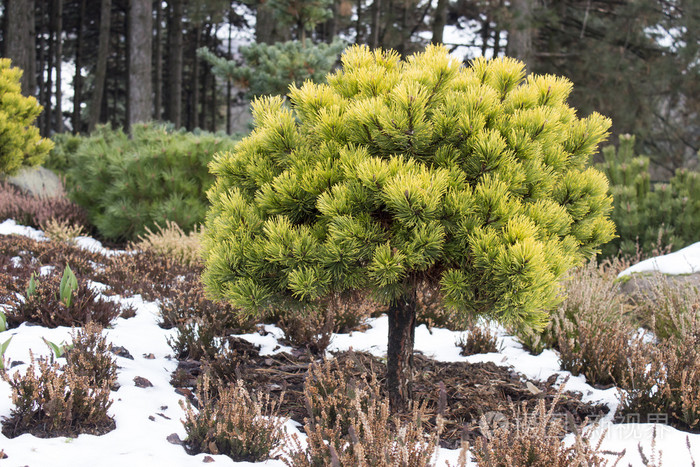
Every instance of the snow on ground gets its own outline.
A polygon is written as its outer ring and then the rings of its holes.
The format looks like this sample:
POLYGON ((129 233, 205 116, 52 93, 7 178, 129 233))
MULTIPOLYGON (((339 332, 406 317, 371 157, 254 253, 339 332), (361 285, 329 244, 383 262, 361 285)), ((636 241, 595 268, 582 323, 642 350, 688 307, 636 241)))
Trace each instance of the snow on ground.
MULTIPOLYGON (((111 298, 136 308, 136 316, 129 319, 120 318, 105 332, 111 344, 127 348, 134 360, 118 357, 120 390, 112 393, 113 403, 109 413, 115 417, 116 429, 102 436, 83 435, 73 438, 40 439, 28 434, 10 440, 0 433, 0 448, 9 456, 3 465, 60 466, 142 466, 165 465, 172 467, 200 466, 207 455, 189 456, 181 446, 169 443, 166 438, 174 432, 182 439, 187 436, 181 422, 185 414, 180 405, 184 400, 169 383, 171 372, 178 366, 166 341, 175 331, 158 328, 158 303, 144 301, 138 296, 111 298), (133 383, 136 376, 148 379, 154 387, 140 388, 133 383)), ((686 442, 687 435, 695 461, 700 462, 700 434, 688 434, 662 424, 643 423, 629 424, 611 424, 617 402, 617 389, 600 390, 587 385, 584 377, 570 377, 566 389, 582 392, 586 401, 600 401, 610 406, 611 412, 592 433, 594 443, 606 431, 601 449, 616 452, 626 448, 626 454, 620 465, 643 465, 636 445, 641 444, 647 456, 651 455, 653 434, 656 428, 656 449, 662 453, 664 465, 681 466, 691 464, 686 442)), ((559 383, 570 373, 560 370, 556 353, 548 349, 538 356, 531 355, 501 327, 493 325, 498 336, 501 352, 462 357, 457 345, 462 333, 436 328, 430 330, 424 325, 416 329, 416 350, 441 361, 493 362, 499 365, 511 366, 528 378, 543 380, 554 374, 559 375, 559 383)), ((19 327, 0 333, 0 344, 13 336, 5 357, 13 362, 25 362, 12 368, 10 372, 27 370, 30 349, 36 357, 50 355, 50 350, 41 338, 57 343, 70 340, 70 328, 51 329, 23 324, 19 327)), ((387 317, 383 316, 369 321, 370 328, 365 331, 334 335, 329 351, 353 349, 367 351, 382 358, 386 356, 387 317)), ((240 336, 262 348, 262 353, 275 353, 290 350, 276 342, 283 332, 274 326, 266 325, 267 336, 254 333, 240 336)), ((668 255, 656 260, 675 271, 688 271, 682 266, 695 258, 695 267, 700 269, 700 243, 693 245, 694 255, 668 255)), ((40 240, 46 239, 40 231, 7 221, 0 223, 0 234, 21 234, 40 240)), ((280 460, 272 460, 262 463, 235 462, 223 455, 211 456, 216 466, 284 465, 280 460)), ((9 416, 12 407, 10 386, 0 381, 0 417, 9 416)), ((437 465, 456 464, 459 451, 442 449, 437 454, 437 465)), ((87 238, 80 242, 88 247, 104 250, 95 240, 87 238)), ((287 422, 286 429, 304 439, 294 422, 287 422)), ((94 282, 91 286, 98 290, 104 286, 94 282)))
POLYGON ((700 241, 675 252, 666 255, 650 258, 640 262, 622 271, 618 276, 619 277, 635 273, 654 272, 660 272, 666 274, 687 274, 700 273, 700 241))

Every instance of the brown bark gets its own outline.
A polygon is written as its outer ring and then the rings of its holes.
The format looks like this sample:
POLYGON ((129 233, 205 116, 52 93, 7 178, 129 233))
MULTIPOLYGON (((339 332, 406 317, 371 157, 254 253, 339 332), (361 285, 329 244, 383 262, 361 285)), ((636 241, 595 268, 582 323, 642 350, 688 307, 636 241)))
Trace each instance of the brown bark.
POLYGON ((162 32, 162 2, 158 0, 154 2, 154 4, 156 10, 154 48, 154 80, 153 84, 154 88, 154 120, 161 120, 162 116, 162 32))
POLYGON ((172 0, 168 28, 169 69, 168 78, 168 94, 167 117, 178 129, 182 124, 182 87, 183 65, 183 34, 182 30, 183 8, 182 0, 172 0))
POLYGON ((380 37, 380 30, 381 4, 381 0, 374 0, 372 7, 372 21, 370 45, 371 48, 375 48, 379 47, 380 37))
POLYGON ((36 95, 35 50, 35 36, 34 22, 35 4, 34 0, 6 0, 5 5, 6 28, 4 37, 6 57, 11 58, 13 66, 21 68, 23 72, 20 82, 23 95, 36 95))
POLYGON ((90 114, 88 124, 88 131, 92 131, 98 123, 103 104, 106 76, 111 24, 111 0, 101 0, 100 26, 97 63, 95 75, 95 86, 90 108, 90 114))
POLYGON ((127 115, 127 125, 130 129, 134 123, 148 121, 152 116, 152 35, 153 25, 151 0, 130 0, 129 15, 129 74, 128 93, 129 111, 127 115))
POLYGON ((532 0, 512 0, 511 5, 511 9, 513 12, 514 18, 509 28, 508 35, 507 54, 524 62, 528 71, 531 70, 533 55, 532 35, 533 36, 532 0))
POLYGON ((76 67, 74 78, 74 93, 73 104, 72 125, 74 134, 79 133, 81 129, 81 113, 83 80, 81 72, 83 56, 83 25, 86 9, 86 0, 81 0, 80 4, 78 24, 75 61, 76 67))
POLYGON ((192 85, 190 115, 190 129, 198 128, 200 126, 199 119, 200 82, 200 73, 199 60, 196 55, 196 50, 199 48, 201 39, 201 26, 195 25, 195 30, 194 34, 195 38, 192 51, 192 72, 191 81, 192 85))
POLYGON ((55 107, 55 131, 60 133, 64 131, 63 122, 62 99, 62 79, 63 43, 62 37, 63 27, 63 0, 55 0, 55 39, 56 43, 55 50, 55 70, 56 76, 55 89, 55 96, 56 100, 55 107))
POLYGON ((446 13, 448 2, 448 0, 438 0, 433 20, 432 34, 432 38, 431 42, 434 44, 438 44, 443 43, 443 37, 444 29, 446 22, 446 13))
POLYGON ((390 406, 393 412, 398 412, 406 410, 412 398, 412 385, 413 355, 416 317, 416 294, 414 289, 407 295, 400 298, 390 306, 388 313, 389 317, 389 328, 387 358, 387 389, 389 394, 390 406))
POLYGON ((51 97, 53 94, 53 77, 52 70, 54 66, 56 39, 54 35, 55 21, 52 20, 55 11, 54 7, 55 5, 53 0, 47 0, 47 8, 49 12, 48 29, 48 51, 46 63, 46 76, 44 97, 45 99, 42 104, 45 110, 46 117, 44 121, 43 135, 50 135, 52 118, 53 115, 51 111, 51 97))

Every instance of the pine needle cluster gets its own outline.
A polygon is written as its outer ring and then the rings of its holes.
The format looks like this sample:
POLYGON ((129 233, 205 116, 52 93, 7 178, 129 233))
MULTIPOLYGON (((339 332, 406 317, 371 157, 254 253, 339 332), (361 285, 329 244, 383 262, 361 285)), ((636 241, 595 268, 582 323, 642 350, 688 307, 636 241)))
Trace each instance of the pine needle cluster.
POLYGON ((260 98, 252 105, 256 129, 231 152, 220 153, 209 166, 218 179, 208 194, 212 206, 208 214, 203 244, 206 267, 203 280, 212 294, 246 310, 313 306, 331 293, 344 290, 369 289, 380 302, 389 303, 424 283, 438 284, 443 303, 458 314, 487 314, 504 323, 540 328, 547 322, 547 312, 560 301, 558 281, 570 267, 580 264, 613 236, 613 226, 608 217, 612 207, 605 175, 587 165, 599 142, 604 139, 611 122, 597 113, 581 119, 566 102, 573 84, 556 76, 525 76, 523 64, 513 59, 474 60, 469 67, 462 66, 442 47, 434 46, 403 61, 393 52, 354 46, 343 55, 342 68, 328 75, 326 84, 307 83, 291 88, 288 101, 281 97, 260 98))

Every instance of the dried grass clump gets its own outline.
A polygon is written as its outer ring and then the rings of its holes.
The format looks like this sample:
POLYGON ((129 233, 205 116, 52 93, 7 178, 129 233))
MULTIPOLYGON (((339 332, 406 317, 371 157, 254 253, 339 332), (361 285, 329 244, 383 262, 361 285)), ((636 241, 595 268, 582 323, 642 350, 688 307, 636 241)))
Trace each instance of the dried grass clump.
MULTIPOLYGON (((561 396, 561 388, 548 411, 543 400, 540 400, 535 410, 529 414, 525 403, 520 406, 511 405, 511 417, 493 420, 490 427, 487 417, 483 417, 479 425, 484 436, 477 439, 473 453, 478 466, 491 467, 529 466, 536 467, 587 467, 608 465, 608 461, 603 457, 600 448, 603 438, 593 447, 587 434, 575 433, 575 442, 567 447, 562 440, 566 433, 564 420, 555 414, 555 408, 561 396)), ((624 453, 604 453, 619 455, 615 465, 624 454, 624 453)))
POLYGON ((43 359, 35 360, 31 354, 31 362, 25 374, 21 376, 17 371, 11 378, 6 372, 2 372, 2 378, 12 387, 12 401, 14 405, 10 418, 4 418, 2 431, 5 436, 12 438, 28 432, 39 437, 52 437, 63 436, 74 437, 82 433, 99 435, 111 431, 115 426, 114 420, 106 413, 113 402, 109 399, 110 387, 106 382, 94 385, 94 379, 78 373, 73 365, 67 364, 63 369, 57 362, 49 362, 43 359))
POLYGON ((655 336, 660 339, 679 338, 692 332, 694 321, 698 319, 700 314, 700 286, 689 283, 678 282, 668 279, 663 275, 652 276, 648 289, 638 296, 635 305, 635 316, 645 328, 652 330, 655 336))
POLYGON ((187 433, 185 444, 191 453, 225 454, 235 461, 259 462, 270 458, 281 446, 285 438, 283 427, 287 420, 278 417, 278 404, 270 398, 269 394, 262 395, 248 392, 241 380, 229 386, 219 384, 213 389, 210 377, 205 374, 198 386, 199 410, 195 410, 188 401, 186 408, 186 418, 183 422, 187 433))
POLYGON ((187 234, 173 221, 167 220, 165 228, 157 224, 157 230, 155 233, 146 226, 145 229, 147 233, 138 237, 138 241, 133 244, 133 248, 140 250, 147 250, 162 255, 167 256, 183 264, 191 266, 202 266, 201 247, 202 227, 195 227, 193 231, 187 234))
POLYGON ((43 225, 44 234, 51 240, 59 242, 73 242, 76 237, 85 235, 85 231, 82 225, 71 224, 65 220, 51 219, 43 225))
POLYGON ((568 340, 576 337, 579 323, 590 323, 594 321, 620 321, 628 312, 625 297, 619 293, 619 285, 615 283, 616 276, 628 264, 621 260, 615 259, 603 261, 599 266, 594 259, 581 267, 574 269, 562 283, 564 299, 556 311, 552 313, 550 322, 542 332, 536 333, 529 329, 512 329, 513 332, 527 350, 536 355, 540 353, 547 348, 557 348, 560 340, 568 340))
POLYGON ((72 302, 68 308, 59 298, 59 290, 62 274, 56 267, 49 275, 36 277, 36 293, 23 300, 15 297, 7 314, 7 322, 10 327, 15 327, 24 322, 34 323, 51 328, 62 326, 81 326, 91 322, 98 323, 104 327, 108 326, 123 312, 119 304, 103 299, 99 294, 89 288, 85 279, 78 277, 78 288, 74 293, 72 302))
POLYGON ((54 220, 72 225, 77 225, 89 230, 87 215, 84 209, 69 200, 63 195, 51 198, 37 197, 22 192, 6 182, 0 182, 0 220, 11 218, 20 224, 43 229, 49 221, 54 220))
POLYGON ((466 334, 462 336, 457 344, 462 350, 459 355, 466 356, 485 353, 498 352, 499 350, 497 337, 493 332, 490 327, 476 324, 471 324, 466 330, 466 334))
POLYGON ((291 441, 295 447, 284 460, 287 465, 297 467, 328 465, 337 466, 422 466, 431 465, 431 458, 438 444, 438 433, 426 437, 422 428, 426 407, 415 407, 410 423, 403 423, 395 416, 390 415, 388 399, 382 397, 379 383, 374 375, 369 379, 364 374, 360 381, 348 381, 337 374, 343 370, 337 364, 326 362, 320 366, 314 365, 310 367, 304 389, 309 416, 306 420, 305 431, 308 436, 308 447, 304 450, 295 436, 291 441))
POLYGON ((105 387, 114 388, 117 380, 117 367, 116 362, 112 355, 112 345, 106 341, 106 337, 102 333, 102 328, 98 323, 91 322, 86 324, 83 328, 79 328, 71 333, 73 347, 65 355, 67 366, 72 368, 76 375, 87 377, 90 387, 105 387))

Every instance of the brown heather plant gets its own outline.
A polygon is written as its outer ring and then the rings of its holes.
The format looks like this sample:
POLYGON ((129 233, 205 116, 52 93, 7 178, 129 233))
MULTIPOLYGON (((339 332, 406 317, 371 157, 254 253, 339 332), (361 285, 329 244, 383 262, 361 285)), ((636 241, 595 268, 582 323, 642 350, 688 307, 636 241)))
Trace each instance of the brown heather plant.
POLYGON ((71 333, 73 347, 64 354, 68 365, 76 375, 88 378, 88 384, 92 387, 105 387, 114 388, 117 381, 117 367, 116 362, 112 355, 112 346, 107 342, 106 338, 102 333, 103 328, 98 323, 90 322, 82 328, 74 329, 71 333))
POLYGON ((78 277, 78 288, 74 293, 72 302, 68 308, 59 298, 59 288, 62 276, 62 271, 54 268, 49 275, 36 277, 37 288, 35 294, 23 300, 15 298, 6 314, 8 326, 15 327, 24 322, 29 322, 51 328, 62 326, 79 326, 94 322, 106 327, 123 312, 122 307, 118 304, 104 299, 96 292, 89 288, 86 280, 78 277))
POLYGON ((215 389, 209 375, 205 374, 198 385, 199 410, 195 410, 188 401, 185 408, 186 414, 184 425, 187 435, 185 445, 191 453, 225 454, 235 461, 259 462, 270 458, 282 445, 285 438, 284 424, 286 420, 278 416, 278 403, 271 399, 269 395, 251 394, 240 380, 230 385, 215 384, 215 389))
POLYGON ((20 224, 43 229, 49 221, 54 220, 72 225, 81 226, 88 230, 89 226, 85 210, 69 200, 63 194, 54 198, 36 197, 22 192, 6 182, 0 182, 0 221, 10 218, 20 224))
MULTIPOLYGON (((348 381, 338 375, 344 370, 335 361, 327 361, 320 365, 311 364, 304 387, 304 392, 309 416, 305 422, 308 446, 304 450, 295 436, 288 440, 295 448, 287 452, 283 462, 292 467, 351 466, 384 467, 393 466, 422 467, 430 464, 431 458, 437 448, 441 426, 439 421, 438 432, 431 436, 425 436, 422 427, 425 418, 425 406, 414 407, 409 423, 402 423, 398 416, 390 415, 388 399, 382 397, 379 383, 373 372, 369 380, 364 374, 359 381, 354 380, 348 381)), ((344 365, 352 365, 348 359, 344 365)))
POLYGON ((575 432, 575 442, 567 447, 562 440, 566 432, 564 422, 555 412, 557 404, 561 397, 564 385, 562 385, 549 410, 546 409, 544 400, 540 399, 535 410, 528 413, 525 402, 520 406, 511 405, 511 417, 506 421, 490 426, 485 417, 481 419, 480 427, 484 436, 477 439, 472 453, 479 467, 506 467, 519 466, 542 467, 591 467, 606 466, 610 464, 601 454, 611 454, 619 456, 612 466, 616 465, 625 453, 600 452, 600 447, 605 436, 602 436, 596 446, 592 446, 588 434, 575 432))
POLYGON ((637 413, 643 416, 650 414, 668 414, 670 424, 687 431, 700 432, 700 316, 699 303, 692 312, 679 336, 666 339, 657 344, 640 341, 630 347, 630 364, 629 369, 620 382, 620 386, 626 391, 621 397, 620 413, 637 413))
POLYGON ((74 365, 68 364, 63 368, 56 362, 49 362, 43 359, 36 360, 30 353, 31 362, 23 376, 16 372, 10 377, 4 370, 0 376, 12 387, 12 401, 14 405, 10 417, 4 419, 2 431, 5 436, 12 438, 28 432, 39 437, 54 437, 61 436, 74 437, 82 433, 100 435, 115 428, 114 420, 106 413, 113 402, 109 399, 110 387, 106 382, 96 385, 90 385, 95 382, 89 376, 78 374, 74 365))
POLYGON ((457 345, 462 348, 460 355, 467 356, 477 354, 495 352, 499 352, 497 337, 487 325, 480 325, 475 323, 469 325, 466 330, 466 334, 463 334, 457 345))
POLYGON ((183 264, 191 266, 202 266, 202 260, 200 255, 201 245, 202 227, 197 227, 191 232, 187 234, 173 221, 168 220, 165 227, 158 225, 155 232, 146 227, 146 234, 138 237, 138 241, 132 244, 132 248, 142 250, 148 250, 161 255, 167 256, 183 264))

